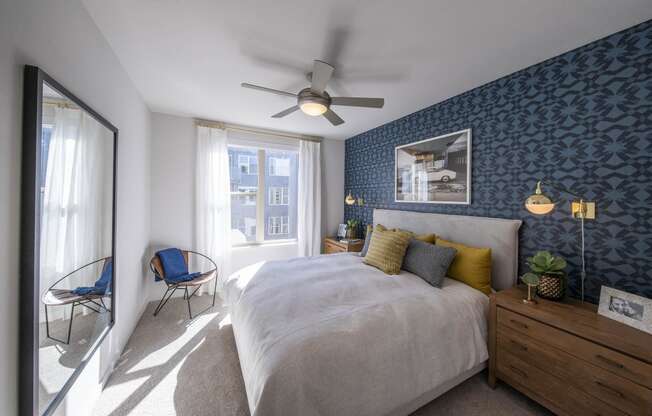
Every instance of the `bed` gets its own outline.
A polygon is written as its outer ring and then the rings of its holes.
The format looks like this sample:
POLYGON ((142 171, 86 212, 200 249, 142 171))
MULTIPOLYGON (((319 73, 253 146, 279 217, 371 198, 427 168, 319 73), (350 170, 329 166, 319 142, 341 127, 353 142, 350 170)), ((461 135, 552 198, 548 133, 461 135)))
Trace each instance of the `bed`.
MULTIPOLYGON (((229 308, 251 416, 325 415, 407 415, 484 368, 488 357, 486 345, 488 300, 486 295, 458 281, 446 278, 441 288, 434 288, 417 276, 403 270, 399 276, 389 276, 363 263, 361 257, 352 252, 254 264, 231 275, 224 284, 223 293, 229 308)), ((374 223, 422 232, 433 232, 444 238, 470 245, 492 248, 492 285, 496 290, 511 286, 516 280, 519 221, 386 210, 374 210, 374 223)))

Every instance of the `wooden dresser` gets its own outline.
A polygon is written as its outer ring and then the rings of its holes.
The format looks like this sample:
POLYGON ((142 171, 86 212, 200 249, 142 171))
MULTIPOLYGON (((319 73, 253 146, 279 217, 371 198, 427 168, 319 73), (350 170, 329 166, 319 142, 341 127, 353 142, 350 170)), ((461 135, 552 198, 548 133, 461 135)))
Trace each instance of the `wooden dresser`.
POLYGON ((364 240, 360 239, 354 240, 350 240, 347 242, 343 242, 334 237, 326 237, 324 240, 324 254, 330 254, 344 252, 360 252, 364 245, 364 240))
POLYGON ((515 287, 491 295, 489 322, 489 384, 494 387, 497 379, 504 381, 557 414, 573 416, 588 415, 596 416, 623 415, 652 415, 652 335, 643 332, 597 314, 596 306, 575 301, 555 302, 537 298, 537 304, 523 304, 522 299, 527 296, 525 287, 515 287))

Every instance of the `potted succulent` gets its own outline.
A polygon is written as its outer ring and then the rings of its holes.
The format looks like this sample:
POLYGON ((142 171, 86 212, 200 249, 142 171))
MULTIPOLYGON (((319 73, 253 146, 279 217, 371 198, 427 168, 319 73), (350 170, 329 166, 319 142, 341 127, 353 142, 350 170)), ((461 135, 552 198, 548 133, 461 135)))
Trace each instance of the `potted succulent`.
POLYGON ((537 293, 540 297, 552 300, 560 300, 565 296, 566 276, 565 270, 567 263, 562 257, 553 255, 547 251, 539 251, 534 256, 527 258, 526 262, 531 271, 522 277, 531 281, 535 281, 534 278, 538 278, 537 293))
POLYGON ((359 223, 359 221, 354 219, 351 219, 347 220, 347 233, 346 235, 347 239, 353 239, 356 237, 357 231, 357 227, 359 223))

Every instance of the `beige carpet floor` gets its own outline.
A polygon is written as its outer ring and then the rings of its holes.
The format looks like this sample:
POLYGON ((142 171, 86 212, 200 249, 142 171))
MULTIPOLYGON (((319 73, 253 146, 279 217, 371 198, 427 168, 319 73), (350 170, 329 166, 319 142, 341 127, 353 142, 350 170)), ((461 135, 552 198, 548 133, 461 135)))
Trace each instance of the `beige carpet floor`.
MULTIPOLYGON (((139 323, 129 342, 94 411, 97 416, 146 415, 166 416, 170 415, 189 416, 248 416, 249 412, 231 325, 227 313, 218 300, 214 310, 189 322, 185 300, 176 299, 170 301, 157 317, 151 316, 156 303, 151 304, 139 323)), ((517 415, 522 416, 547 415, 551 414, 524 396, 502 383, 493 391, 486 383, 486 375, 483 371, 417 411, 412 416, 457 415, 482 416, 517 415)), ((194 300, 193 310, 198 310, 211 301, 205 296, 194 300)))

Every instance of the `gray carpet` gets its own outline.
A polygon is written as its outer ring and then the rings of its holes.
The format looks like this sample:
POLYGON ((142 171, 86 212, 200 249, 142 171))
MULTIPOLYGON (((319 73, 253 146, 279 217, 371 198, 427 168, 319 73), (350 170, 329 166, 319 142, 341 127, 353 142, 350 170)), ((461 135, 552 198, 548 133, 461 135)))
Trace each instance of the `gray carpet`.
MULTIPOLYGON (((169 302, 157 318, 151 315, 156 304, 151 304, 136 328, 115 371, 111 377, 94 411, 97 416, 143 415, 216 416, 247 416, 249 413, 232 330, 227 313, 218 303, 211 313, 196 318, 192 321, 187 320, 186 302, 179 298, 169 302)), ((411 416, 459 415, 480 416, 517 415, 521 416, 550 415, 547 411, 516 391, 501 383, 494 391, 486 383, 486 375, 483 371, 417 411, 411 416)), ((199 310, 211 301, 205 296, 194 300, 193 309, 199 310)))
MULTIPOLYGON (((41 323, 39 335, 39 413, 43 412, 47 406, 58 393, 80 364, 84 357, 110 322, 110 313, 104 312, 99 314, 93 312, 85 314, 76 314, 72 323, 71 335, 69 345, 46 337, 46 322, 41 323)), ((50 335, 61 340, 66 340, 70 320, 66 319, 50 320, 50 335)), ((71 306, 62 306, 69 309, 71 306)))

